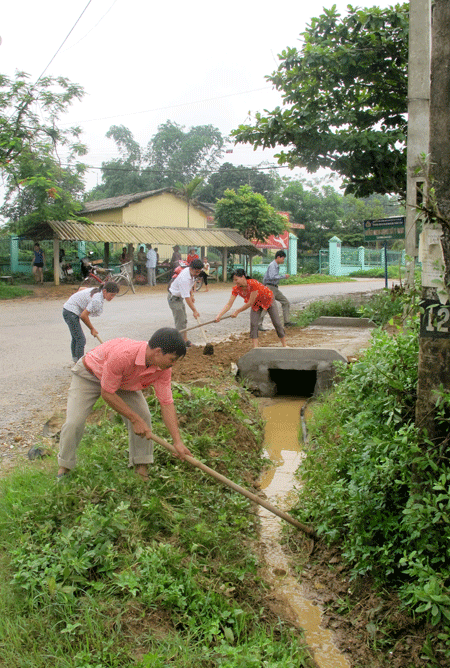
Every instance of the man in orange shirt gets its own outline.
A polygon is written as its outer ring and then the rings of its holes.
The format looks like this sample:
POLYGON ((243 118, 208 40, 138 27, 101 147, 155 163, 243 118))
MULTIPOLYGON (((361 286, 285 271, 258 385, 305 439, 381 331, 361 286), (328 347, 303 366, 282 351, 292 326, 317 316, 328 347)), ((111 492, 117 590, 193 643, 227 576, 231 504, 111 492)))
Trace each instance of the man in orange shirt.
POLYGON ((72 369, 73 376, 68 396, 66 421, 62 428, 60 440, 58 480, 67 475, 76 465, 76 450, 84 431, 86 419, 100 395, 107 404, 122 416, 128 427, 129 441, 129 463, 143 479, 148 480, 147 465, 153 462, 153 442, 149 440, 151 432, 151 417, 148 405, 142 393, 143 389, 152 385, 161 407, 162 418, 173 440, 173 444, 180 458, 191 454, 182 441, 171 390, 171 366, 186 354, 186 345, 180 333, 173 328, 163 328, 156 331, 148 342, 122 338, 110 340, 98 346, 82 357, 72 369))

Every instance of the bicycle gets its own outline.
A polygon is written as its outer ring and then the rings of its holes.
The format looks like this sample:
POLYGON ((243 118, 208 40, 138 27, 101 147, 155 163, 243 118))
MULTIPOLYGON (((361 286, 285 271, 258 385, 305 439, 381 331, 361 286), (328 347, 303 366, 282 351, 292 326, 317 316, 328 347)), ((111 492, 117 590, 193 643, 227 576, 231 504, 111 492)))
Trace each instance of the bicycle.
POLYGON ((119 285, 119 292, 116 296, 122 296, 128 292, 130 288, 134 294, 136 291, 130 272, 132 269, 132 263, 131 261, 120 266, 120 273, 114 274, 110 270, 89 264, 88 267, 89 271, 86 277, 82 280, 78 289, 83 289, 91 287, 99 287, 99 285, 108 282, 113 282, 119 285))

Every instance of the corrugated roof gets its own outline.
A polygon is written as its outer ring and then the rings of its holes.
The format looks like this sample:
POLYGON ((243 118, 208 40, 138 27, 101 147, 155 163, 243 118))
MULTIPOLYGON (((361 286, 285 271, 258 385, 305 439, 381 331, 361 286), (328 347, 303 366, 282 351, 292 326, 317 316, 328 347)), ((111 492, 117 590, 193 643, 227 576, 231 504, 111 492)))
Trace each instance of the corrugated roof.
MULTIPOLYGON (((83 204, 84 208, 79 215, 84 215, 99 211, 112 210, 124 208, 133 203, 139 202, 145 199, 164 193, 170 193, 179 198, 184 199, 182 195, 173 188, 165 188, 156 190, 118 196, 101 200, 89 201, 83 204)), ((214 211, 214 206, 192 199, 190 205, 208 213, 214 211)))
POLYGON ((263 254, 260 250, 235 230, 226 228, 206 228, 146 227, 135 225, 128 225, 109 223, 86 223, 75 221, 49 221, 25 233, 31 238, 40 239, 51 238, 55 236, 60 240, 73 241, 107 242, 125 244, 131 243, 137 245, 147 243, 172 246, 177 245, 182 246, 226 248, 231 252, 252 254, 263 254))

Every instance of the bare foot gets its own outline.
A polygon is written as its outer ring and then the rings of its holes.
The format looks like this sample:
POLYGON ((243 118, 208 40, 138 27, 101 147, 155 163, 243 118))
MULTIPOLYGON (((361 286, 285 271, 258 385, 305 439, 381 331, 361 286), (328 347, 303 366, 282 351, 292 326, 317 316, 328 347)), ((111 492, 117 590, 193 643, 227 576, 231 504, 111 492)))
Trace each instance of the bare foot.
POLYGON ((148 472, 148 468, 147 464, 140 464, 135 466, 135 470, 136 474, 140 476, 144 481, 148 481, 149 479, 148 472))

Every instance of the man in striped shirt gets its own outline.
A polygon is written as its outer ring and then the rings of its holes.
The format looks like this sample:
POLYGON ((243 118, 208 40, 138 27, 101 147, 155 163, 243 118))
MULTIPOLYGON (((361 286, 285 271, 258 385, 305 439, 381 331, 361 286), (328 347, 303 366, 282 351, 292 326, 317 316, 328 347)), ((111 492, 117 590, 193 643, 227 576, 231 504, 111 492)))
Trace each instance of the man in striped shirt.
POLYGON ((76 450, 84 431, 86 419, 100 395, 107 404, 121 415, 128 427, 129 443, 129 464, 143 479, 148 480, 148 464, 153 462, 153 444, 151 440, 151 417, 148 405, 142 390, 152 385, 161 407, 162 418, 172 438, 178 456, 182 459, 191 452, 185 447, 180 434, 171 389, 171 366, 186 354, 185 342, 177 329, 163 328, 156 331, 148 342, 122 338, 110 340, 98 346, 82 357, 72 369, 73 376, 68 396, 66 421, 61 430, 60 442, 58 480, 68 474, 76 465, 76 450))

